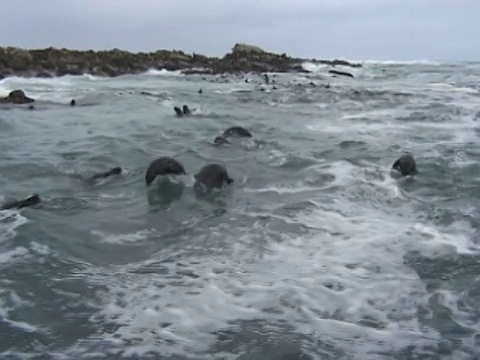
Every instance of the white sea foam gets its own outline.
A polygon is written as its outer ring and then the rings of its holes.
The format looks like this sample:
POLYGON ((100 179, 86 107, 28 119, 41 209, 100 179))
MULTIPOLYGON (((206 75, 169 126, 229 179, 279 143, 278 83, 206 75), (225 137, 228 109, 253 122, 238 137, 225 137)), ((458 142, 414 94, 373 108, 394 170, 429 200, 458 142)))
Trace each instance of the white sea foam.
POLYGON ((24 217, 18 210, 2 210, 0 213, 0 242, 2 242, 13 237, 17 234, 17 228, 23 225, 29 221, 28 218, 24 217))
MULTIPOLYGON (((342 186, 347 195, 326 207, 319 198, 314 209, 300 211, 292 218, 285 218, 285 222, 306 225, 310 233, 296 236, 266 227, 257 222, 242 232, 230 235, 220 229, 205 235, 204 241, 214 243, 221 237, 232 247, 225 253, 213 254, 207 258, 186 258, 180 255, 188 249, 179 250, 178 257, 182 263, 162 263, 168 269, 167 274, 112 273, 102 275, 97 279, 108 287, 101 307, 93 320, 118 325, 114 333, 102 335, 117 349, 125 349, 124 356, 143 356, 148 353, 185 355, 206 350, 216 342, 216 332, 229 329, 239 329, 243 321, 254 320, 267 323, 281 333, 283 323, 294 325, 297 333, 322 339, 347 353, 365 356, 372 351, 385 351, 385 344, 389 344, 389 350, 399 350, 414 343, 435 345, 441 335, 433 330, 426 330, 417 319, 418 306, 428 306, 429 294, 417 273, 405 263, 404 258, 409 251, 417 250, 428 256, 450 256, 454 254, 480 254, 480 248, 473 248, 469 236, 471 229, 458 222, 445 230, 430 223, 419 223, 414 212, 409 210, 407 201, 403 207, 388 210, 369 204, 350 202, 359 184, 374 186, 377 193, 393 198, 399 196, 392 190, 397 186, 393 179, 382 178, 373 181, 357 167, 343 161, 325 165, 324 170, 336 175, 336 186, 342 186), (261 240, 264 250, 257 250, 261 240)), ((130 269, 150 265, 148 261, 142 264, 131 264, 130 269)), ((282 220, 282 215, 275 215, 276 219, 282 220)), ((266 192, 276 188, 272 184, 266 192)), ((286 189, 275 189, 280 193, 286 189)))
POLYGON ((183 76, 181 72, 181 70, 171 71, 164 69, 159 69, 161 70, 155 69, 150 69, 144 74, 154 76, 183 76))
POLYGON ((143 240, 145 240, 152 236, 152 231, 148 230, 143 230, 132 233, 124 234, 108 234, 99 230, 92 230, 92 235, 98 236, 101 242, 115 244, 132 243, 136 243, 141 244, 143 240))
MULTIPOLYGON (((435 260, 480 254, 480 249, 474 241, 475 229, 466 221, 454 221, 447 226, 429 220, 417 209, 418 201, 405 192, 401 181, 387 175, 393 158, 377 162, 345 160, 335 152, 342 140, 362 141, 372 147, 388 149, 393 145, 419 153, 464 144, 475 140, 473 115, 478 104, 469 91, 453 91, 447 95, 460 109, 452 121, 420 119, 399 120, 410 115, 420 99, 405 100, 405 104, 375 110, 358 100, 353 109, 327 99, 319 112, 304 118, 296 109, 289 115, 290 127, 285 128, 280 113, 273 126, 286 141, 295 141, 291 133, 313 135, 319 140, 304 152, 328 150, 323 157, 314 155, 315 164, 297 173, 289 172, 285 178, 273 176, 266 183, 254 185, 257 174, 243 173, 245 188, 237 188, 219 225, 210 218, 197 222, 194 231, 178 236, 178 247, 168 246, 142 261, 116 266, 92 267, 74 275, 95 288, 97 297, 90 299, 96 309, 90 319, 97 331, 81 337, 66 353, 65 358, 100 357, 100 355, 143 357, 155 352, 158 358, 173 356, 203 358, 201 352, 215 346, 216 357, 228 347, 230 354, 243 352, 244 343, 261 342, 261 334, 252 336, 245 328, 253 319, 268 332, 268 341, 300 338, 303 350, 313 354, 320 346, 318 340, 352 358, 368 359, 375 358, 374 352, 390 353, 414 346, 435 349, 444 337, 442 331, 419 322, 419 309, 428 309, 433 295, 450 312, 449 317, 469 330, 479 332, 479 327, 458 300, 464 295, 447 288, 431 291, 406 259, 413 253, 435 260), (293 210, 281 211, 290 205, 288 201, 309 203, 293 210), (218 333, 222 330, 230 340, 219 344, 218 333), (428 141, 421 137, 428 133, 428 141)), ((89 228, 86 232, 104 247, 110 244, 144 245, 146 240, 160 235, 148 229, 117 234, 106 230, 89 228)), ((39 242, 30 242, 28 249, 18 247, 0 254, 0 265, 6 266, 29 255, 48 255, 53 249, 39 242)), ((281 140, 275 147, 270 144, 259 154, 277 172, 290 170, 280 168, 292 159, 281 140)), ((0 242, 5 245, 25 219, 16 211, 0 212, 0 242)), ((12 326, 34 332, 34 325, 17 323, 12 311, 16 306, 1 303, 0 317, 12 326)), ((163 140, 157 145, 139 144, 152 153, 179 154, 163 140)), ((69 78, 40 80, 39 90, 56 80, 66 95, 71 87, 69 78)), ((475 163, 459 150, 451 162, 460 169, 475 163)), ((418 83, 410 86, 421 92, 447 94, 445 90, 418 83)), ((169 140, 177 136, 164 128, 145 126, 148 136, 165 131, 169 140)), ((252 108, 252 125, 264 121, 270 125, 273 117, 264 119, 252 108)), ((99 195, 97 200, 103 204, 112 202, 110 193, 99 195)), ((135 158, 130 165, 136 167, 146 159, 135 158)), ((386 89, 402 89, 403 85, 396 84, 386 89)), ((425 178, 419 178, 418 184, 425 187, 425 178)), ((112 216, 112 230, 119 220, 112 216)), ((135 195, 126 198, 141 203, 135 195)), ((477 215, 474 203, 470 215, 477 215)), ((117 189, 119 198, 126 194, 117 189)), ((232 146, 229 151, 242 151, 232 146)))
POLYGON ((36 326, 26 323, 27 322, 12 319, 11 312, 20 306, 31 305, 27 302, 23 300, 12 290, 7 290, 2 286, 3 289, 0 289, 0 321, 14 328, 23 332, 34 332, 38 330, 36 326))

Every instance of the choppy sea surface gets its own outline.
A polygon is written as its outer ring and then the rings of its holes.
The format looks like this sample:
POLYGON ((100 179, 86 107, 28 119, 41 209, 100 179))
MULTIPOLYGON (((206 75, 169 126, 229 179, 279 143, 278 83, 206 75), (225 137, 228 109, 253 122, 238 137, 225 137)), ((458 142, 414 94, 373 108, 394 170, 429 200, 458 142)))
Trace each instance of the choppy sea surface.
POLYGON ((0 106, 0 203, 38 193, 44 202, 32 208, 0 211, 0 359, 304 359, 476 359, 480 358, 480 63, 439 64, 425 63, 366 63, 363 68, 349 69, 356 78, 332 77, 324 67, 305 64, 312 74, 269 74, 275 84, 265 85, 261 76, 224 77, 180 74, 162 71, 104 79, 85 75, 46 79, 8 78, 0 81, 0 96, 18 87, 37 100, 33 111, 24 106, 0 106), (193 191, 193 174, 210 161, 224 164, 235 183, 211 198, 198 198, 193 191), (149 162, 160 156, 170 156, 182 162, 188 174, 147 188, 143 177, 149 162), (414 177, 400 178, 389 168, 404 151, 415 155, 419 173, 414 177), (231 125, 245 126, 254 138, 236 140, 224 146, 212 146, 211 140, 231 125), (124 168, 123 174, 89 183, 85 178, 115 166, 124 168), (193 116, 177 118, 172 107, 188 104, 193 116), (73 97, 78 106, 67 106, 73 97))

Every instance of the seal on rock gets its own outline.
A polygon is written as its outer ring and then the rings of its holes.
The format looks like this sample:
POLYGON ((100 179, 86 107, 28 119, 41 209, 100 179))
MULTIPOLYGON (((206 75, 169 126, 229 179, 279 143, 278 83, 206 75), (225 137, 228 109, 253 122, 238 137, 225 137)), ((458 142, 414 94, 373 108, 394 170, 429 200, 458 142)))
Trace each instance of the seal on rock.
POLYGON ((413 175, 417 174, 417 171, 416 162, 412 155, 408 154, 404 154, 393 163, 392 168, 398 171, 403 175, 401 176, 413 175))
POLYGON ((35 205, 41 202, 39 195, 35 194, 23 200, 17 200, 8 202, 4 204, 0 207, 0 210, 14 209, 21 209, 21 208, 35 205))
POLYGON ((154 181, 157 176, 168 175, 182 175, 186 174, 185 170, 182 164, 181 164, 176 160, 172 158, 168 157, 160 157, 150 163, 149 167, 147 169, 145 176, 145 180, 147 187, 154 181))
POLYGON ((94 180, 102 178, 106 178, 113 175, 119 174, 122 172, 122 168, 120 167, 115 167, 105 172, 99 173, 94 175, 90 177, 90 180, 94 180))
POLYGON ((225 167, 220 164, 216 163, 211 163, 202 167, 200 171, 194 175, 196 181, 194 186, 197 188, 202 186, 208 190, 214 188, 219 189, 223 188, 224 184, 231 184, 234 180, 230 178, 225 167))

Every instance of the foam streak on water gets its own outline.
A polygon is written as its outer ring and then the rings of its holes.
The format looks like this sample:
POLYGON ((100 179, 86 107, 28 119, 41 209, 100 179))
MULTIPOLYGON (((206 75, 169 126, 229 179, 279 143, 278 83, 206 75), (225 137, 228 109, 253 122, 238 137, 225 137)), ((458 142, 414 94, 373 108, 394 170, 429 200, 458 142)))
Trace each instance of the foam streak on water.
POLYGON ((478 64, 396 63, 368 63, 351 71, 356 79, 329 76, 327 66, 304 64, 313 73, 305 75, 269 74, 277 89, 265 88, 262 76, 247 75, 248 83, 241 77, 186 76, 165 71, 103 79, 85 75, 46 79, 5 79, 0 82, 1 94, 20 87, 37 100, 35 110, 8 106, 0 107, 0 181, 2 201, 38 193, 45 201, 35 208, 0 212, 0 353, 2 358, 34 358, 41 355, 56 359, 349 359, 476 358, 480 344, 480 319, 479 162, 478 127, 480 103, 478 64), (231 190, 212 198, 195 197, 192 175, 208 162, 224 163, 235 182, 231 190), (173 156, 182 163, 189 174, 145 189, 144 170, 155 157, 173 156), (420 173, 414 178, 399 178, 390 172, 391 163, 406 150, 415 153, 420 173), (231 125, 243 125, 255 135, 251 140, 238 139, 220 148, 208 142, 231 125), (124 174, 92 183, 84 178, 118 165, 125 169, 124 174), (192 110, 192 117, 175 118, 173 108, 187 103, 192 110), (68 106, 71 98, 77 99, 77 107, 68 106))

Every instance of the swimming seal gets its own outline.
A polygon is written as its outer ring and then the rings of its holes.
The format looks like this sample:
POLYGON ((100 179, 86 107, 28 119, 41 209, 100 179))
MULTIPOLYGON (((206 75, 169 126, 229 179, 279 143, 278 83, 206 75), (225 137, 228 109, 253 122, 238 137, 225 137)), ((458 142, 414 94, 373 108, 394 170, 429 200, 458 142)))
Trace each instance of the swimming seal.
POLYGON ((8 202, 4 204, 0 207, 0 210, 4 210, 16 208, 14 209, 21 209, 21 208, 35 205, 41 202, 40 196, 36 194, 32 195, 32 196, 22 200, 20 200, 8 202))
POLYGON ((219 135, 221 136, 217 136, 214 140, 213 143, 217 145, 226 144, 226 143, 230 143, 223 135, 219 135))
POLYGON ((119 174, 122 172, 122 168, 120 167, 115 167, 105 172, 99 173, 94 175, 90 177, 90 180, 94 180, 102 178, 106 178, 113 175, 119 174))
POLYGON ((151 184, 157 176, 166 175, 181 175, 186 174, 184 167, 176 160, 172 158, 168 157, 160 157, 150 163, 149 167, 147 169, 145 176, 145 180, 147 187, 151 184))
POLYGON ((74 99, 73 98, 70 102, 70 106, 75 106, 76 104, 76 100, 74 99))
POLYGON ((233 126, 224 131, 223 134, 224 137, 232 137, 236 138, 245 137, 252 137, 252 134, 246 129, 242 127, 238 126, 233 126))
POLYGON ((195 187, 198 188, 204 186, 208 190, 214 188, 221 189, 225 184, 231 184, 234 180, 230 178, 224 166, 215 163, 204 165, 198 173, 194 175, 196 182, 195 187))
POLYGON ((416 162, 412 155, 408 154, 404 154, 406 155, 403 155, 393 163, 392 168, 398 171, 403 175, 401 176, 413 175, 417 174, 417 171, 416 162))
POLYGON ((337 75, 344 76, 354 78, 354 76, 350 73, 342 71, 336 70, 332 70, 334 69, 330 70, 327 72, 337 75))
POLYGON ((181 108, 175 106, 174 109, 175 112, 178 117, 182 117, 183 115, 182 109, 179 109, 181 108))
POLYGON ((183 105, 182 110, 183 108, 183 114, 186 115, 191 115, 191 112, 188 106, 187 105, 183 105))
POLYGON ((220 145, 228 143, 230 143, 227 138, 230 137, 235 138, 248 137, 252 137, 252 134, 246 129, 242 127, 238 126, 234 126, 229 128, 222 133, 223 134, 214 138, 213 143, 216 145, 220 145))

